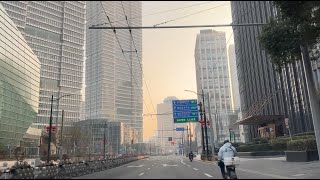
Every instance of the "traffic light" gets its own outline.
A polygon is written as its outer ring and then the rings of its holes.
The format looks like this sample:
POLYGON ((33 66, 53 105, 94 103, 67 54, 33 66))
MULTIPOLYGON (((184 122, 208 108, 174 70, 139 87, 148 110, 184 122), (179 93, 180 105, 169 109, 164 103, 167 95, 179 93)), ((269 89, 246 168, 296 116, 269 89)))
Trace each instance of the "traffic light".
POLYGON ((55 133, 56 131, 56 126, 52 126, 52 133, 55 133))
POLYGON ((170 137, 169 136, 168 141, 172 141, 172 137, 170 137))
POLYGON ((201 126, 204 126, 204 121, 202 119, 200 122, 201 126))
POLYGON ((46 133, 49 133, 50 130, 49 126, 46 126, 46 133))

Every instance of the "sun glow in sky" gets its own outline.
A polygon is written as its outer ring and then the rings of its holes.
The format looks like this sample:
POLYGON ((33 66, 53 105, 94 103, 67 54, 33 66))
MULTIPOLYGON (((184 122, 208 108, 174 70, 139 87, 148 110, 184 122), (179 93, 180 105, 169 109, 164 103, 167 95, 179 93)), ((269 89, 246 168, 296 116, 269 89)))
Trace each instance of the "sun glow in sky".
MULTIPOLYGON (((157 104, 162 103, 165 98, 169 96, 175 96, 180 99, 197 99, 196 95, 192 93, 183 91, 186 89, 196 91, 196 79, 194 53, 196 37, 200 30, 209 28, 192 28, 190 29, 147 29, 143 30, 143 67, 144 79, 147 83, 150 94, 150 97, 145 85, 143 89, 144 93, 144 99, 145 103, 143 103, 144 114, 156 113, 157 104)), ((142 1, 143 26, 150 26, 189 15, 195 14, 184 18, 164 24, 162 25, 191 25, 228 24, 232 22, 231 13, 230 1, 142 1), (154 15, 147 15, 159 12, 185 7, 188 6, 193 6, 191 7, 154 15)), ((157 127, 156 116, 144 116, 144 141, 149 139, 153 134, 157 127)), ((226 32, 226 41, 232 36, 227 46, 233 44, 232 27, 220 27, 211 29, 226 32)))

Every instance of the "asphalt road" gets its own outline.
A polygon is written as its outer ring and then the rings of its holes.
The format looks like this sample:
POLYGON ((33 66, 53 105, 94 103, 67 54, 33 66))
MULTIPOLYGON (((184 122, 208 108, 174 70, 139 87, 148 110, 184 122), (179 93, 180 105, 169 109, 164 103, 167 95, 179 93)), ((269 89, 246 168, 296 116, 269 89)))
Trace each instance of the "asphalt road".
MULTIPOLYGON (((84 176, 74 178, 77 179, 222 179, 219 167, 215 163, 209 162, 203 162, 199 160, 195 160, 191 163, 187 157, 177 156, 151 156, 150 158, 129 163, 119 167, 96 173, 86 175, 84 176)), ((270 173, 263 173, 263 164, 261 164, 261 170, 257 171, 250 169, 237 168, 236 171, 239 179, 288 179, 293 177, 277 175, 270 173)))

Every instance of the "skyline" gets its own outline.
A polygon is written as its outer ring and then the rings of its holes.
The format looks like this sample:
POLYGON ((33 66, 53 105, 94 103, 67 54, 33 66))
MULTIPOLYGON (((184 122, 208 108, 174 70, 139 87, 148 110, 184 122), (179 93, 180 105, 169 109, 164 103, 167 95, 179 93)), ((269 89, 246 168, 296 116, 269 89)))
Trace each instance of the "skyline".
MULTIPOLYGON (((175 96, 179 99, 197 99, 197 95, 183 90, 190 90, 197 91, 194 55, 195 44, 197 35, 201 29, 209 29, 207 28, 195 28, 193 29, 167 29, 143 30, 143 64, 144 78, 148 85, 153 105, 156 109, 157 104, 161 104, 164 99, 169 96, 175 96), (176 41, 169 41, 174 38, 176 41), (184 70, 179 70, 182 66, 184 70)), ((214 7, 218 7, 208 11, 165 24, 163 25, 189 25, 212 24, 224 24, 231 23, 231 9, 228 1, 210 2, 206 4, 200 1, 194 2, 185 2, 181 1, 177 2, 151 2, 143 1, 142 6, 143 14, 147 14, 199 4, 204 4, 185 9, 147 17, 143 17, 143 26, 151 25, 192 14, 214 7)), ((155 115, 153 118, 144 116, 144 142, 153 135, 153 130, 157 128, 155 115)), ((227 46, 233 43, 232 31, 232 27, 223 27, 219 28, 210 28, 214 30, 226 32, 226 42, 230 38, 227 46)), ((148 94, 144 85, 144 99, 148 105, 149 113, 144 105, 144 109, 143 114, 156 113, 152 111, 152 105, 148 94)), ((225 51, 228 52, 228 46, 225 51)))
MULTIPOLYGON (((142 62, 143 66, 144 80, 148 85, 151 98, 150 97, 143 81, 143 98, 145 102, 143 105, 143 114, 154 113, 156 106, 162 102, 168 96, 176 96, 180 99, 197 99, 196 95, 183 91, 186 89, 196 91, 196 83, 194 57, 194 47, 196 39, 196 35, 200 30, 206 28, 197 28, 193 29, 179 29, 143 30, 142 55, 142 62), (174 38, 177 40, 173 42, 169 40, 174 38), (146 108, 145 103, 149 109, 146 108)), ((231 22, 231 15, 230 2, 226 1, 215 2, 201 1, 193 2, 187 1, 174 1, 168 2, 154 1, 152 2, 142 1, 142 25, 152 25, 181 17, 188 16, 164 25, 179 25, 214 24, 225 24, 231 22), (188 7, 186 8, 169 12, 156 14, 155 12, 161 12, 184 7, 188 7), (190 14, 196 14, 190 16, 190 14)), ((153 118, 144 116, 143 119, 144 139, 147 140, 153 133, 156 128, 156 117, 153 118)), ((214 30, 226 32, 227 41, 232 33, 231 27, 222 27, 220 28, 211 28, 214 30)), ((81 91, 83 101, 85 98, 85 68, 83 68, 83 85, 81 91)), ((233 36, 232 35, 228 45, 233 43, 233 36)), ((87 61, 85 57, 84 63, 87 61)))

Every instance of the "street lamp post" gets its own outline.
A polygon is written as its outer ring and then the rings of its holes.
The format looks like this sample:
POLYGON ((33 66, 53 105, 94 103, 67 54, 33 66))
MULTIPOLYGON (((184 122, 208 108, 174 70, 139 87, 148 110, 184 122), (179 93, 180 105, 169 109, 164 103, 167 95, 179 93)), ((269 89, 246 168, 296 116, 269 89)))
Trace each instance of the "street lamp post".
MULTIPOLYGON (((50 114, 49 129, 48 145, 48 150, 47 163, 49 163, 50 159, 50 153, 51 155, 50 149, 51 151, 51 146, 52 130, 52 122, 53 116, 52 118, 53 111, 52 113, 53 109, 53 104, 54 98, 53 100, 53 96, 52 94, 51 101, 51 107, 50 114)), ((63 97, 70 96, 73 94, 66 94, 68 95, 64 95, 54 100, 56 100, 56 101, 62 98, 63 97)))
POLYGON ((207 123, 206 119, 207 119, 206 117, 205 108, 204 93, 202 88, 202 95, 203 105, 204 119, 205 134, 206 142, 206 149, 207 151, 206 154, 208 160, 209 152, 208 143, 207 128, 207 123))
POLYGON ((49 129, 48 146, 48 150, 47 163, 49 163, 50 159, 51 150, 50 152, 51 145, 51 141, 52 129, 52 116, 53 100, 53 96, 52 94, 51 103, 51 109, 50 114, 49 129))
POLYGON ((206 117, 205 108, 204 93, 202 88, 202 94, 199 94, 193 91, 189 90, 185 90, 185 91, 192 92, 198 95, 201 95, 202 99, 203 108, 203 112, 200 105, 202 104, 200 102, 199 104, 200 108, 200 112, 201 118, 201 120, 203 116, 204 122, 204 130, 205 134, 206 144, 204 144, 204 138, 203 131, 203 127, 201 128, 202 132, 202 138, 203 148, 203 152, 207 153, 206 154, 207 159, 208 159, 209 153, 208 143, 207 128, 207 124, 206 117), (206 147, 206 152, 205 149, 205 145, 206 147))
MULTIPOLYGON (((204 130, 203 126, 201 126, 201 130, 202 140, 202 147, 203 151, 202 151, 204 154, 205 150, 204 135, 204 130)), ((199 101, 199 105, 200 117, 202 121, 203 118, 202 103, 200 102, 199 101)))

